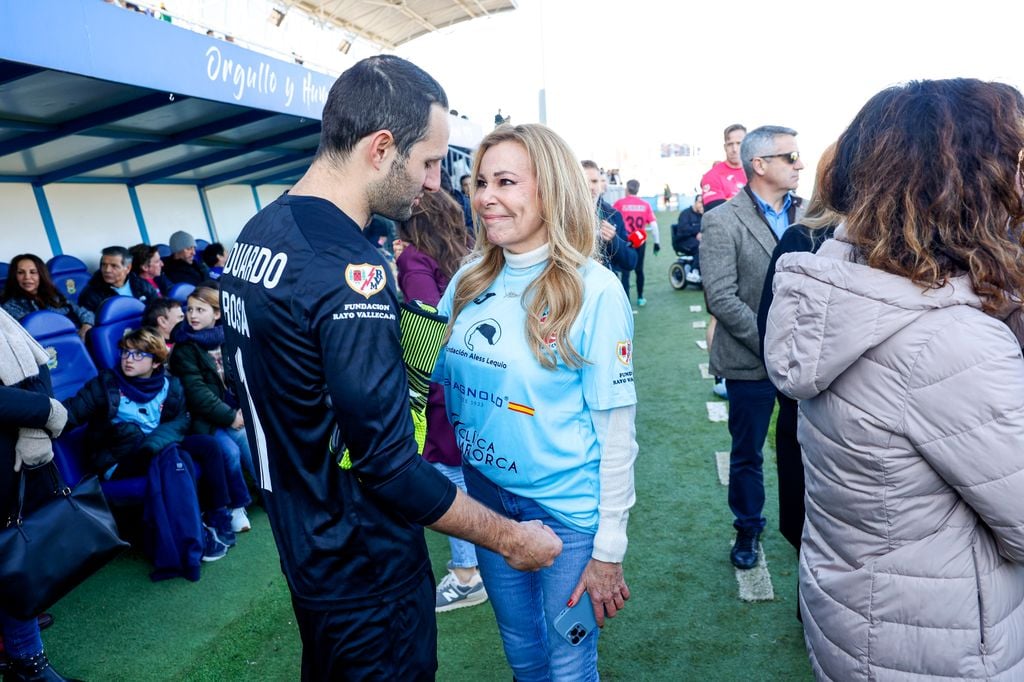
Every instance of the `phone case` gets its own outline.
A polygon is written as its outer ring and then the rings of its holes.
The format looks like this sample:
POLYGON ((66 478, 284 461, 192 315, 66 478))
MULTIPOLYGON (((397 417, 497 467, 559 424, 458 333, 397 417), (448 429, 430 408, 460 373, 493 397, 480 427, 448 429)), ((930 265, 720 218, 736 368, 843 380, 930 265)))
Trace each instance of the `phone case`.
POLYGON ((554 626, 557 632, 573 646, 579 645, 592 631, 596 630, 597 626, 592 604, 588 593, 584 592, 578 603, 574 607, 564 609, 554 620, 554 626))

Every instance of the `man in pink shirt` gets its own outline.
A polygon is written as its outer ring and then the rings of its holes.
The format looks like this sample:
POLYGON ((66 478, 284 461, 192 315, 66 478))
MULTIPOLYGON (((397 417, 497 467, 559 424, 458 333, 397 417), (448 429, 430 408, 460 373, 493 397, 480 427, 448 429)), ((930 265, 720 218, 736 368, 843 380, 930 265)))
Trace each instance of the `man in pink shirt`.
MULTIPOLYGON (((660 251, 660 238, 657 222, 650 204, 637 196, 639 189, 639 181, 632 179, 626 183, 626 196, 616 201, 613 207, 622 214, 626 227, 627 239, 637 253, 636 276, 638 306, 642 307, 647 303, 643 297, 644 283, 643 263, 648 236, 653 239, 655 255, 660 251)), ((621 274, 622 282, 628 297, 630 273, 625 269, 621 274)))
POLYGON ((715 163, 712 167, 701 179, 702 198, 705 211, 709 211, 718 205, 727 201, 737 194, 745 185, 747 180, 740 158, 740 150, 741 144, 746 134, 746 128, 740 124, 732 124, 724 130, 724 147, 726 154, 726 160, 715 163))

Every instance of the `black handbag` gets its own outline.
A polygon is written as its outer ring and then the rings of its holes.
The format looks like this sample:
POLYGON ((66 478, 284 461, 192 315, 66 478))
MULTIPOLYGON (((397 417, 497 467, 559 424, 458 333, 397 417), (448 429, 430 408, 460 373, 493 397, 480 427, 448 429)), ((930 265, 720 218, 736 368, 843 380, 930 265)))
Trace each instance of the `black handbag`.
POLYGON ((53 462, 47 465, 52 482, 54 498, 26 516, 24 512, 25 471, 19 476, 17 508, 7 520, 7 525, 0 533, 0 610, 17 619, 30 620, 51 606, 105 565, 129 545, 118 537, 116 524, 96 477, 89 475, 71 490, 61 480, 53 462))

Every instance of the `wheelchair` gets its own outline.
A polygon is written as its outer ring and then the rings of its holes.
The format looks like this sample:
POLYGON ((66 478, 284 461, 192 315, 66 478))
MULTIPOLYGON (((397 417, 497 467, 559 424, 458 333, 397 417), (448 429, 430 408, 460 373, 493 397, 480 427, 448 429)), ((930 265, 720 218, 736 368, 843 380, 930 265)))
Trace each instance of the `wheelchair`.
POLYGON ((694 256, 676 250, 677 260, 670 265, 669 272, 670 285, 676 290, 682 290, 691 285, 698 289, 702 289, 702 282, 699 270, 693 267, 694 256))

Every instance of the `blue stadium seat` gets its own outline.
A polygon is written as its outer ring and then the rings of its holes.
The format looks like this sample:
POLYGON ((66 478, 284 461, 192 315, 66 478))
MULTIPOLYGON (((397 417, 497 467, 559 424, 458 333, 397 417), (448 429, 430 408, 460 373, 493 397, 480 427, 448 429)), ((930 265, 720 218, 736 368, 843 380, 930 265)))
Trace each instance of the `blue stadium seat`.
POLYGON ((70 272, 53 277, 53 282, 58 291, 66 297, 67 301, 76 302, 79 295, 91 277, 87 272, 70 272))
POLYGON ((10 265, 6 262, 0 262, 0 281, 5 281, 7 277, 9 271, 10 265))
MULTIPOLYGON (((87 463, 84 439, 87 427, 82 426, 74 430, 63 434, 54 443, 55 462, 62 477, 68 485, 74 485, 90 472, 87 463)), ((103 481, 101 487, 105 496, 111 504, 120 505, 140 504, 144 501, 147 481, 145 476, 103 481)))
POLYGON ((164 243, 159 243, 155 245, 162 259, 166 259, 170 257, 172 253, 169 245, 164 243))
POLYGON ((196 248, 196 255, 201 254, 203 250, 205 250, 209 244, 207 240, 199 238, 195 238, 196 248))
POLYGON ((128 296, 115 296, 103 301, 96 314, 96 324, 89 333, 88 337, 90 350, 97 367, 101 369, 113 369, 119 365, 120 357, 119 341, 128 330, 140 328, 144 305, 140 300, 128 296))
POLYGON ((57 255, 47 261, 47 268, 56 287, 69 301, 76 302, 79 294, 90 278, 90 274, 85 263, 76 257, 68 255, 57 255))
POLYGON ((46 264, 48 270, 52 278, 56 280, 59 276, 73 272, 80 272, 89 274, 88 268, 84 262, 76 257, 68 255, 57 255, 48 260, 46 264))
POLYGON ((97 374, 97 369, 80 338, 72 321, 66 316, 47 310, 40 310, 27 315, 20 321, 24 328, 40 343, 50 356, 49 366, 55 397, 61 401, 77 393, 81 386, 97 374))
POLYGON ((169 298, 180 303, 185 304, 189 295, 195 290, 196 286, 190 283, 183 282, 173 285, 167 293, 167 298, 169 298))

